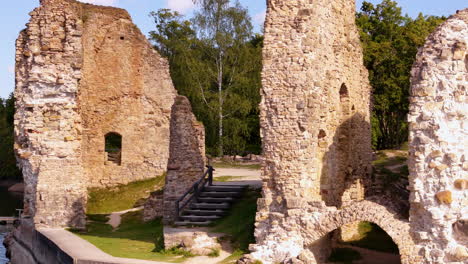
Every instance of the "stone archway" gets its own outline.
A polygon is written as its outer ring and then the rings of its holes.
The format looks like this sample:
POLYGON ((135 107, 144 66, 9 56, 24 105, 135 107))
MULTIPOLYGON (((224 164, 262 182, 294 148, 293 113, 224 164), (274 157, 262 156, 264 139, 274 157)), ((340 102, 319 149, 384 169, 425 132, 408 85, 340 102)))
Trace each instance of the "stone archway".
POLYGON ((316 220, 305 225, 306 229, 304 230, 306 239, 304 243, 306 247, 311 245, 325 236, 329 233, 345 225, 357 222, 364 221, 375 223, 385 231, 392 239, 399 248, 402 264, 419 263, 413 251, 415 247, 410 232, 410 223, 390 207, 382 204, 377 200, 366 200, 355 202, 344 207, 340 210, 331 210, 323 214, 316 220))

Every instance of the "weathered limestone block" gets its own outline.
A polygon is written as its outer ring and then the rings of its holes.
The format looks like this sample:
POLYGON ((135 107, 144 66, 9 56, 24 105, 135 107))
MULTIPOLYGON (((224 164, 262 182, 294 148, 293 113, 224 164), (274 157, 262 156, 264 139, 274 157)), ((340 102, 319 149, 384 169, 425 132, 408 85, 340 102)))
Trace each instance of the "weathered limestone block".
POLYGON ((211 233, 207 231, 207 229, 200 229, 195 230, 192 228, 174 228, 164 227, 164 241, 166 249, 168 249, 176 247, 180 247, 196 255, 208 255, 216 251, 219 251, 222 247, 220 243, 221 238, 226 235, 219 233, 211 233))
POLYGON ((167 164, 167 173, 163 196, 163 204, 164 220, 167 224, 175 219, 176 208, 175 201, 181 197, 194 183, 200 179, 204 172, 205 164, 205 133, 203 125, 197 121, 193 113, 189 100, 183 96, 177 96, 174 104, 172 108, 170 132, 170 153, 169 160, 167 164))
POLYGON ((468 215, 467 207, 468 195, 465 184, 468 173, 465 163, 468 156, 468 93, 468 54, 467 50, 468 36, 468 8, 451 17, 429 36, 424 47, 420 50, 412 70, 410 108, 409 118, 410 126, 410 156, 409 160, 411 199, 410 221, 412 233, 416 234, 419 255, 424 259, 424 263, 433 264, 467 261, 466 250, 466 240, 460 240, 459 223, 468 215))

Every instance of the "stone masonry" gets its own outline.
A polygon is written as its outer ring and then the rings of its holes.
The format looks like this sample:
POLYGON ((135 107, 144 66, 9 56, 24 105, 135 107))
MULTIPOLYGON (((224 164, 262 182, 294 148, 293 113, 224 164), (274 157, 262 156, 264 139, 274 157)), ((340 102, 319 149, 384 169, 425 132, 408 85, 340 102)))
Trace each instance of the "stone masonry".
POLYGON ((410 214, 411 230, 416 240, 418 252, 426 264, 457 263, 468 263, 468 192, 467 188, 468 178, 468 76, 468 8, 452 16, 429 37, 424 47, 420 50, 412 72, 411 104, 409 117, 410 127, 410 154, 409 165, 410 171, 411 207, 410 214))
POLYGON ((165 223, 169 223, 175 220, 176 214, 175 201, 181 197, 194 183, 200 179, 204 172, 206 160, 205 149, 205 131, 203 125, 197 121, 193 113, 189 100, 183 96, 177 96, 172 108, 170 132, 170 154, 167 169, 166 183, 163 192, 163 219, 165 223))
POLYGON ((287 224, 300 221, 300 212, 315 212, 303 216, 318 221, 322 212, 327 211, 327 206, 336 210, 350 205, 365 198, 365 190, 369 182, 372 159, 370 121, 370 88, 367 71, 363 65, 363 57, 358 32, 354 22, 355 5, 353 1, 336 1, 320 0, 316 1, 296 0, 292 1, 270 0, 268 4, 263 55, 263 83, 261 109, 261 123, 264 155, 263 170, 263 198, 259 199, 255 234, 257 245, 252 246, 252 256, 266 263, 275 263, 295 258, 307 251, 313 255, 304 263, 321 263, 328 254, 330 239, 317 237, 318 243, 307 243, 303 236, 306 226, 287 224))
POLYGON ((367 76, 362 66, 362 56, 354 23, 354 5, 349 1, 288 1, 270 0, 265 28, 262 116, 261 120, 265 161, 263 165, 264 182, 263 198, 259 199, 255 235, 258 243, 250 246, 252 253, 238 263, 252 263, 255 259, 266 263, 326 263, 333 231, 350 223, 365 221, 376 223, 389 234, 398 247, 403 264, 460 264, 468 262, 468 210, 467 148, 468 144, 467 101, 468 61, 468 8, 450 18, 431 35, 419 53, 412 72, 412 92, 409 118, 410 126, 410 220, 406 219, 388 197, 362 197, 361 187, 368 187, 367 174, 370 160, 368 124, 368 94, 367 76), (328 119, 347 105, 352 105, 350 114, 346 119, 339 115, 328 119), (340 191, 328 192, 328 186, 340 191), (333 141, 326 138, 334 134, 333 141), (345 84, 338 89, 340 81, 345 84), (355 134, 356 127, 362 130, 355 134), (350 80, 358 81, 350 84, 350 80))
POLYGON ((127 12, 121 9, 84 4, 73 0, 41 0, 41 6, 30 13, 31 17, 26 29, 21 32, 17 41, 16 64, 16 88, 15 92, 17 112, 15 118, 16 153, 25 178, 25 215, 30 217, 36 227, 84 227, 85 221, 86 189, 90 187, 105 187, 158 176, 165 172, 169 151, 169 128, 171 109, 176 93, 171 81, 167 61, 157 54, 145 37, 132 22, 127 12), (107 161, 104 143, 106 134, 113 132, 122 137, 121 161, 120 165, 107 161))

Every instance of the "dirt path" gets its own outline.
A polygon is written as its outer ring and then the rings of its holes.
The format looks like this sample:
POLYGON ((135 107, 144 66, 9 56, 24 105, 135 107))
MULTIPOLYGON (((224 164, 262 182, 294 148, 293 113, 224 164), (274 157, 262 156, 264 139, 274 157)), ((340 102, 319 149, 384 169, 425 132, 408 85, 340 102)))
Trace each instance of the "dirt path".
POLYGON ((214 177, 231 176, 239 177, 243 177, 242 180, 260 180, 261 174, 260 170, 258 169, 237 168, 216 168, 214 172, 214 177))
POLYGON ((114 212, 109 215, 109 219, 107 223, 107 224, 111 225, 114 229, 118 228, 121 223, 121 216, 129 212, 139 211, 143 209, 143 207, 136 207, 138 208, 134 208, 123 211, 118 212, 114 212))
POLYGON ((353 264, 401 264, 400 256, 395 254, 388 253, 376 251, 358 247, 344 245, 340 245, 339 247, 344 248, 349 248, 359 252, 361 254, 362 258, 362 259, 358 261, 354 261, 353 264))

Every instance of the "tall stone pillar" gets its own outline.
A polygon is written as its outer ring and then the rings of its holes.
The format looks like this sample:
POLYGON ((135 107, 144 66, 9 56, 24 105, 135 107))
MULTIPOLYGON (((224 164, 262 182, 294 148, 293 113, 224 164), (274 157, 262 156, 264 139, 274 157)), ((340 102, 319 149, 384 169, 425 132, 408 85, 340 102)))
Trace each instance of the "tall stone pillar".
POLYGON ((425 45, 419 52, 412 71, 409 121, 410 125, 410 154, 409 163, 410 175, 411 203, 410 216, 411 230, 418 246, 418 251, 426 264, 455 263, 466 263, 468 259, 468 190, 468 51, 468 8, 451 17, 429 36, 425 45))
POLYGON ((167 223, 174 221, 176 216, 176 202, 184 193, 188 191, 193 184, 200 179, 204 172, 205 166, 205 133, 203 125, 197 121, 193 113, 189 100, 183 96, 177 96, 172 109, 171 117, 170 136, 170 145, 169 158, 167 170, 166 182, 163 195, 163 220, 167 223))
MULTIPOLYGON (((257 225, 255 233, 258 247, 254 249, 253 255, 265 263, 275 263, 296 257, 306 246, 301 236, 301 225, 287 221, 299 216, 292 212, 311 210, 319 212, 327 206, 340 208, 351 202, 364 199, 365 189, 371 169, 370 91, 368 74, 363 64, 363 56, 358 31, 355 24, 355 1, 343 0, 338 1, 320 0, 269 0, 267 10, 263 59, 261 118, 261 133, 263 141, 263 196, 258 202, 257 225)), ((312 246, 315 252, 324 251, 316 258, 321 262, 327 248, 326 241, 312 246)))
POLYGON ((29 217, 36 227, 85 227, 86 186, 82 166, 82 120, 79 113, 78 90, 82 70, 76 63, 82 60, 82 44, 80 38, 82 34, 82 23, 68 1, 57 1, 50 4, 46 2, 39 8, 33 11, 27 28, 21 32, 16 44, 16 85, 15 146, 19 164, 22 170, 25 184, 25 205, 24 216, 29 217))

